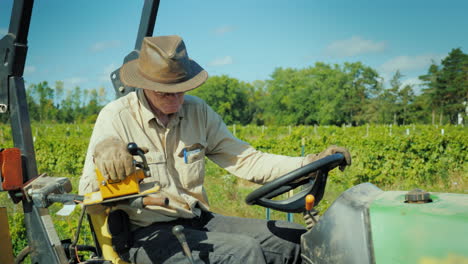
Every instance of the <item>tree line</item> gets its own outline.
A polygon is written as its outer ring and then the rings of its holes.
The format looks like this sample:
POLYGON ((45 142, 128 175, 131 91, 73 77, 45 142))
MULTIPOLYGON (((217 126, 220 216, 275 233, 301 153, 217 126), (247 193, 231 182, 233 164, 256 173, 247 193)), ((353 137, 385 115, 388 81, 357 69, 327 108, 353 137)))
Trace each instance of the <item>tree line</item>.
POLYGON ((376 70, 359 62, 330 65, 319 61, 315 65, 303 69, 283 68, 275 69, 269 80, 246 83, 225 75, 210 77, 202 88, 189 92, 202 98, 229 123, 285 125, 360 125, 366 123, 403 125, 408 123, 433 124, 456 124, 460 117, 466 119, 468 108, 468 54, 463 53, 459 47, 451 51, 438 65, 434 61, 425 74, 419 77, 422 83, 420 88, 409 84, 403 85, 402 81, 403 75, 397 70, 390 81, 390 88, 385 88, 383 79, 376 70))
MULTIPOLYGON (((30 120, 39 122, 76 123, 94 123, 100 110, 108 102, 104 87, 89 90, 83 89, 78 86, 72 89, 66 89, 62 81, 55 82, 55 86, 51 87, 47 80, 39 83, 29 85, 26 90, 26 96, 30 120)), ((8 115, 0 115, 0 122, 5 123, 8 119, 8 115)))
MULTIPOLYGON (((276 68, 268 80, 258 80, 251 83, 241 81, 226 75, 210 77, 203 86, 188 93, 201 97, 229 124, 284 125, 359 125, 367 123, 403 125, 408 123, 435 124, 458 123, 460 118, 466 119, 468 107, 468 56, 459 47, 452 50, 439 64, 432 62, 425 75, 418 76, 422 83, 419 88, 410 84, 402 85, 403 74, 397 70, 390 81, 390 87, 386 88, 383 79, 375 69, 358 62, 331 65, 323 62, 318 62, 312 66, 301 69, 287 68, 276 68)), ((46 82, 30 85, 27 89, 27 95, 30 117, 34 121, 51 121, 64 123, 83 122, 94 122, 100 110, 107 102, 104 88, 87 90, 77 87, 65 90, 63 82, 58 81, 53 88, 46 82)), ((0 115, 1 121, 6 122, 6 115, 0 115)))

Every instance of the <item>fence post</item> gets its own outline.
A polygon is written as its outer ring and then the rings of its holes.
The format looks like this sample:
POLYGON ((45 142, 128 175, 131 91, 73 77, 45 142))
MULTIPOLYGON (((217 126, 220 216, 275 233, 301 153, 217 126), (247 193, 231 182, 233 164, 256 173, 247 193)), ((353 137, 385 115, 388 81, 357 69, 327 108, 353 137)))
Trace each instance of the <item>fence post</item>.
POLYGON ((303 136, 301 139, 301 156, 304 157, 305 155, 305 139, 303 136))

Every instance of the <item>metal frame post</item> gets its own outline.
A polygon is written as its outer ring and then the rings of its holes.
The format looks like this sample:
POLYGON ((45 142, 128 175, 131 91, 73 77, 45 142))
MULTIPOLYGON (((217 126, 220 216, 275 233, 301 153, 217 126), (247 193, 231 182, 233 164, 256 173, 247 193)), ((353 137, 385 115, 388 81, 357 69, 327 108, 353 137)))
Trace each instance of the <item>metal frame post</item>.
MULTIPOLYGON (((11 126, 13 133, 14 146, 20 149, 23 169, 23 183, 24 183, 38 176, 35 155, 28 110, 23 76, 27 52, 27 39, 32 12, 33 4, 34 0, 15 0, 12 10, 9 28, 9 33, 0 40, 0 58, 3 60, 0 66, 0 112, 9 114, 11 126)), ((67 259, 47 209, 35 207, 31 201, 23 199, 23 209, 28 241, 32 252, 31 257, 32 263, 67 263, 67 259)), ((18 199, 14 194, 12 196, 13 200, 18 199)))
MULTIPOLYGON (((20 149, 23 171, 23 183, 33 179, 38 176, 30 122, 23 76, 27 53, 27 40, 32 13, 33 0, 15 0, 12 10, 9 28, 9 33, 0 40, 0 113, 9 114, 13 136, 14 146, 20 149)), ((22 201, 27 235, 31 252, 31 263, 68 263, 66 255, 47 209, 34 206, 33 201, 23 198, 20 192, 11 193, 11 198, 16 202, 22 201)), ((159 6, 159 0, 145 0, 135 46, 135 50, 125 57, 124 62, 138 57, 140 47, 144 37, 152 35, 159 6)), ((110 76, 116 90, 122 86, 118 73, 119 69, 110 76)), ((121 94, 125 91, 125 87, 121 94)))
MULTIPOLYGON (((138 58, 143 39, 148 36, 152 36, 157 16, 157 13, 159 8, 160 0, 145 0, 142 11, 139 28, 136 39, 135 46, 134 50, 129 53, 124 59, 123 63, 133 60, 138 58)), ((120 75, 120 67, 112 72, 110 76, 117 98, 125 95, 135 90, 135 88, 126 86, 121 82, 120 75)))

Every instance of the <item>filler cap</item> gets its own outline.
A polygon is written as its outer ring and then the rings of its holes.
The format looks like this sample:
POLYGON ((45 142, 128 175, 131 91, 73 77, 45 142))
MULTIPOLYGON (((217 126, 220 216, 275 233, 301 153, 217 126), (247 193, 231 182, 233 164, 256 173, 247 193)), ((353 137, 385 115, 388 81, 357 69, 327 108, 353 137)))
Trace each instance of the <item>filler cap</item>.
POLYGON ((430 197, 430 193, 420 189, 416 188, 408 192, 405 196, 405 203, 427 203, 432 202, 431 198, 430 197))

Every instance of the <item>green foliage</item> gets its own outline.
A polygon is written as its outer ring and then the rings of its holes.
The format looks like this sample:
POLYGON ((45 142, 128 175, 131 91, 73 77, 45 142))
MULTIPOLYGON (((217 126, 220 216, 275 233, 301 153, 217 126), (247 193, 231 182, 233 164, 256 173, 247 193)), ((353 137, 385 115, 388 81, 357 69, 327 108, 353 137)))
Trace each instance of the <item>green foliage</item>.
POLYGON ((322 126, 318 127, 306 126, 293 127, 289 135, 289 127, 268 127, 264 128, 252 126, 236 127, 236 135, 250 143, 259 150, 287 155, 298 155, 301 151, 301 137, 306 140, 305 153, 316 153, 322 151, 331 144, 346 146, 352 154, 353 164, 350 170, 346 170, 342 176, 332 178, 336 181, 349 187, 364 182, 371 182, 379 186, 394 186, 407 189, 415 186, 432 185, 441 182, 447 182, 447 189, 450 184, 449 177, 455 173, 464 172, 464 177, 468 177, 467 171, 468 151, 468 134, 466 128, 449 126, 437 128, 432 126, 412 125, 410 126, 374 126, 348 127, 322 126), (444 128, 444 135, 440 132, 444 128))
POLYGON ((83 90, 79 87, 69 90, 64 89, 63 82, 57 81, 54 88, 50 87, 48 83, 45 81, 37 84, 30 84, 27 90, 27 98, 30 117, 31 120, 40 122, 47 121, 52 121, 70 123, 78 121, 93 122, 106 100, 105 97, 104 88, 87 90, 83 90))
POLYGON ((19 206, 15 206, 15 210, 17 207, 19 211, 15 212, 9 213, 9 223, 10 233, 12 241, 13 249, 14 254, 16 255, 24 248, 29 245, 28 244, 27 235, 25 226, 24 221, 24 214, 21 213, 22 208, 19 206))
MULTIPOLYGON (((427 74, 419 77, 424 83, 425 88, 423 91, 423 96, 425 97, 428 107, 434 112, 439 112, 439 122, 443 124, 443 117, 447 116, 452 123, 456 123, 457 121, 458 114, 464 112, 466 108, 466 102, 468 102, 468 54, 463 53, 459 47, 451 51, 447 57, 442 60, 441 65, 438 65, 434 63, 429 67, 427 74)), ((434 117, 433 119, 432 123, 435 123, 434 117)))
POLYGON ((63 175, 80 175, 81 173, 85 158, 86 151, 92 130, 92 125, 81 125, 59 124, 53 125, 53 126, 45 124, 33 124, 33 137, 36 150, 36 158, 38 166, 38 171, 51 173, 58 176, 63 175))
POLYGON ((277 68, 272 75, 271 80, 267 81, 267 87, 263 102, 265 123, 278 125, 321 124, 327 124, 360 123, 363 118, 364 106, 379 87, 379 76, 374 70, 359 63, 346 63, 342 66, 338 65, 330 65, 323 63, 316 63, 314 67, 309 67, 302 70, 277 68))
POLYGON ((237 80, 224 75, 220 76, 210 77, 201 88, 191 91, 190 94, 200 97, 204 100, 212 107, 214 111, 221 115, 227 124, 238 123, 243 124, 247 124, 252 121, 254 109, 253 105, 254 103, 249 99, 253 89, 251 85, 237 80))

